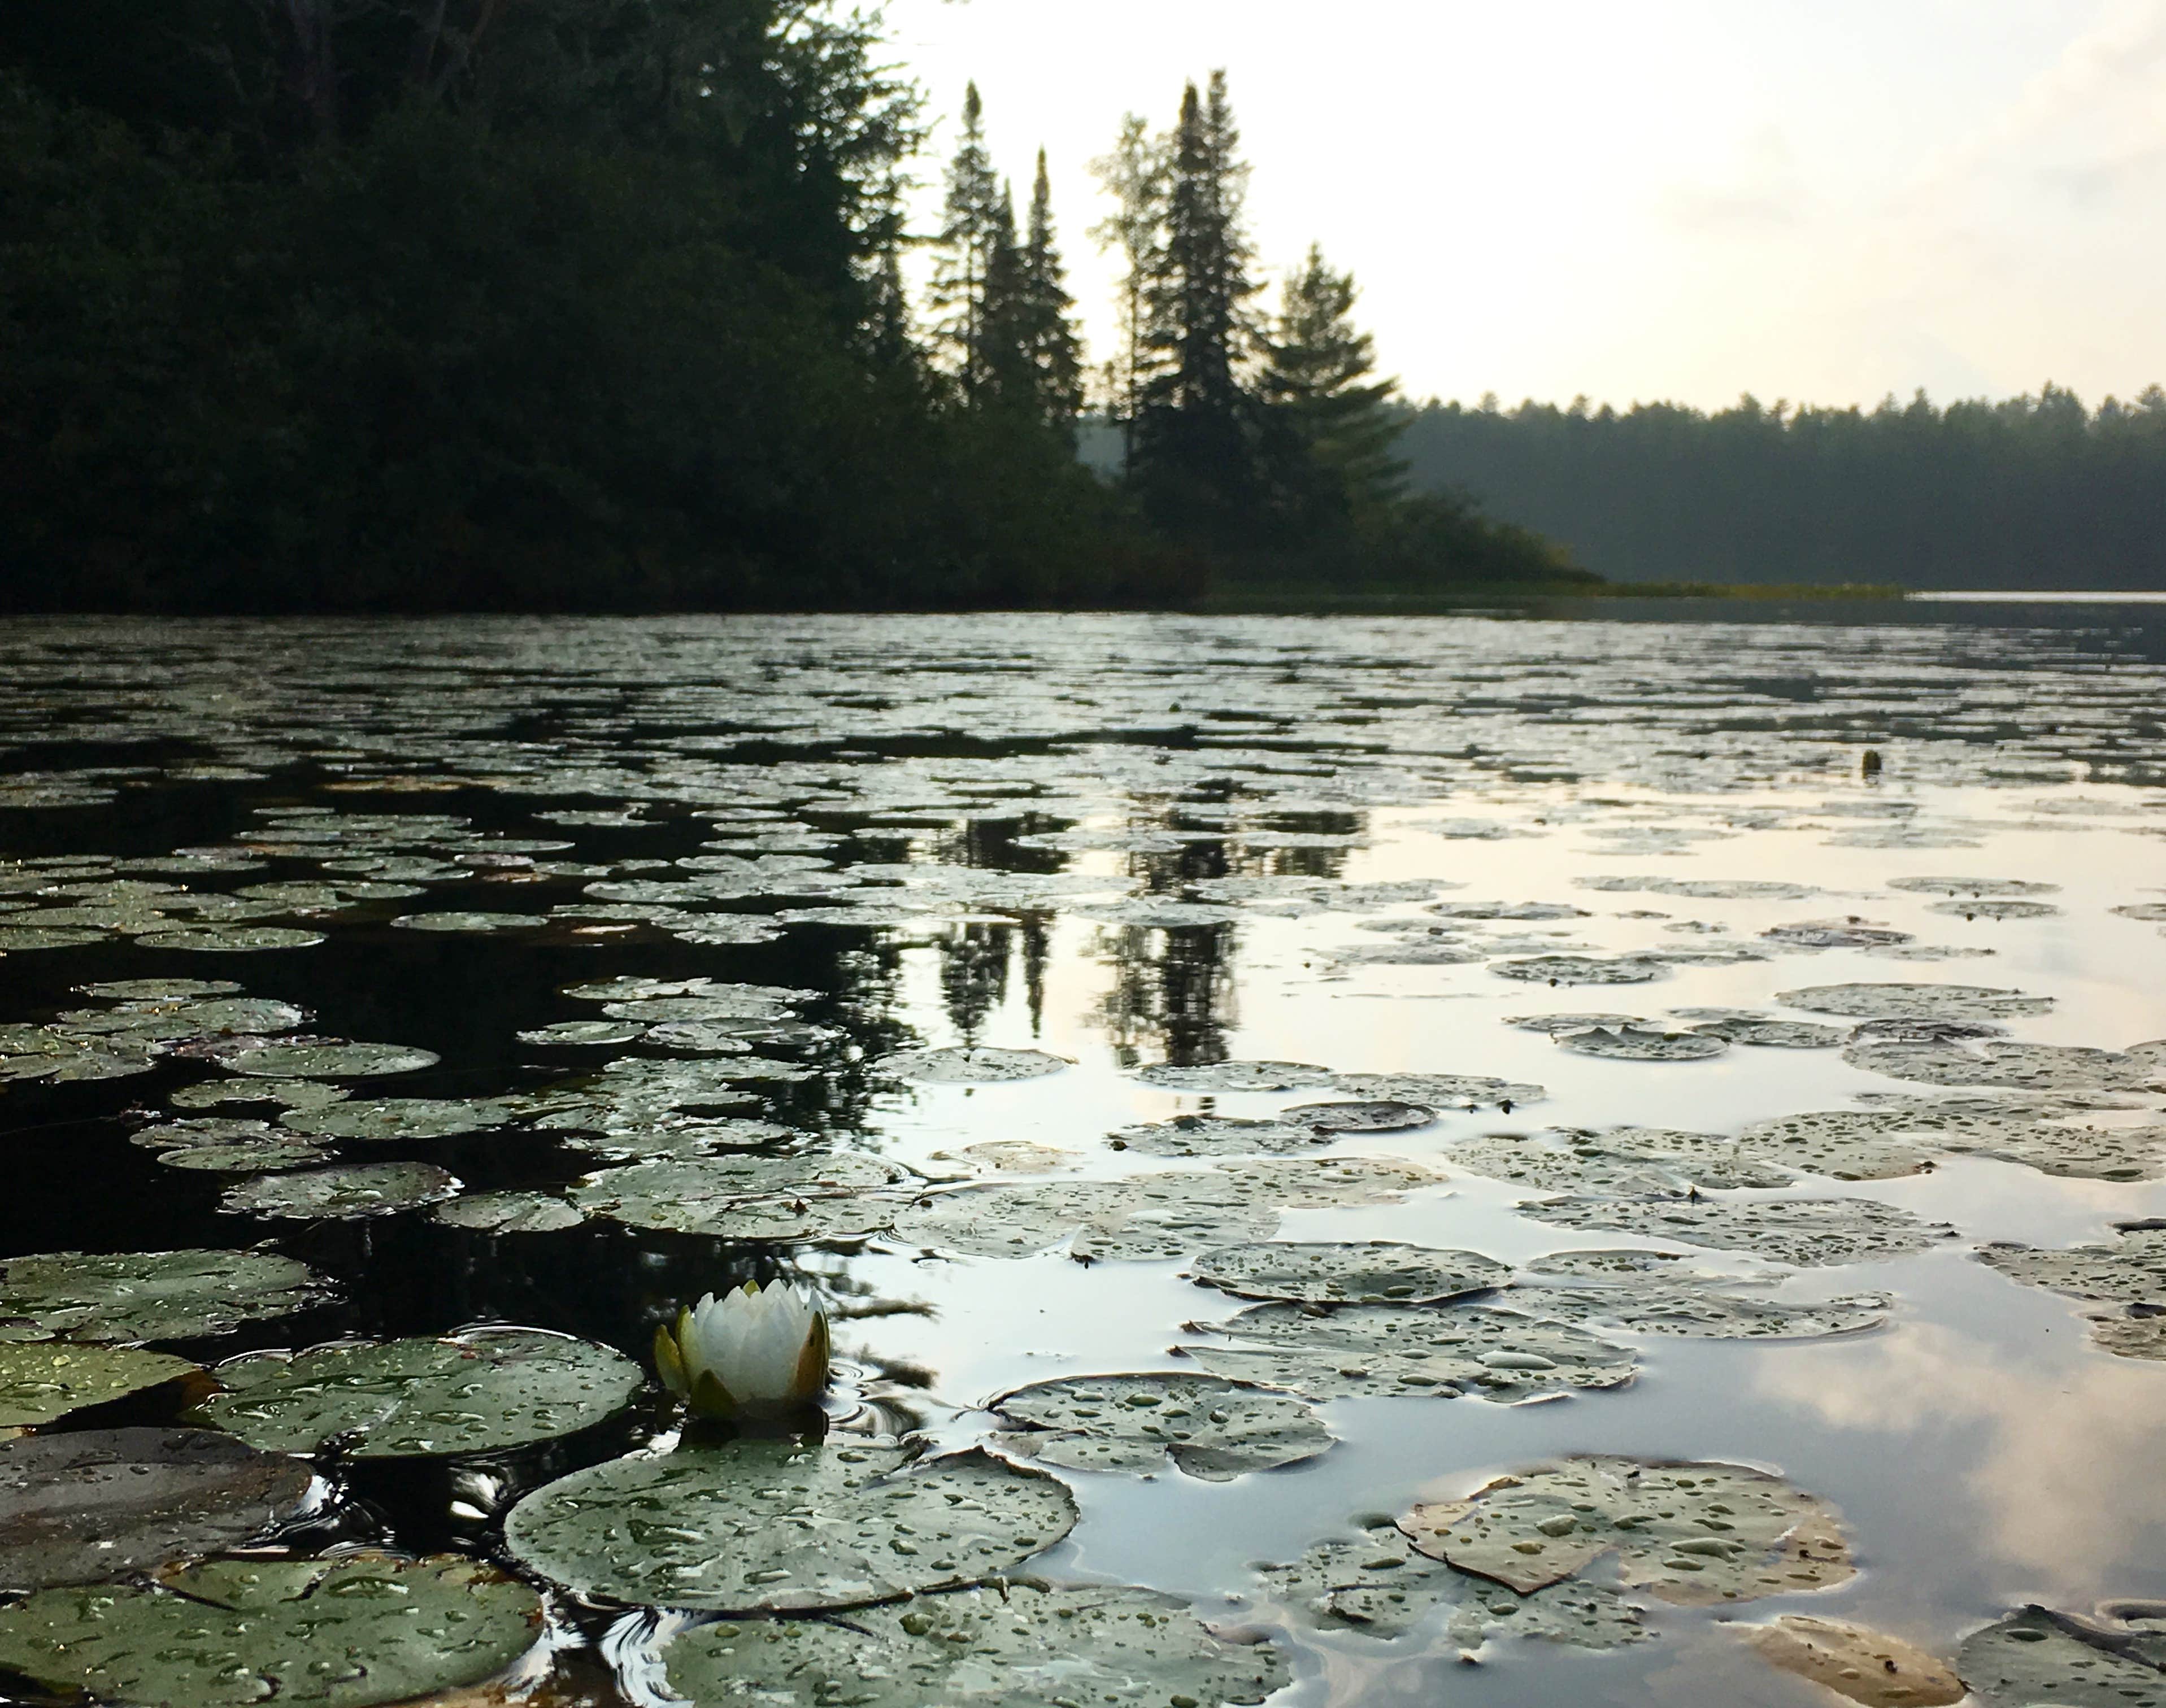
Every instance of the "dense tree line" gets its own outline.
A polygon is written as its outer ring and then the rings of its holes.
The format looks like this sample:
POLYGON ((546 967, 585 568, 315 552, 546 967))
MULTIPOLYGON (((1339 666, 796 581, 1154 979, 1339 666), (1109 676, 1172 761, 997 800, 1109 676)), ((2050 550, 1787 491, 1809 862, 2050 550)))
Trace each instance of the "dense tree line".
POLYGON ((1594 409, 1582 398, 1566 407, 1429 404, 1413 416, 1400 444, 1417 483, 1471 493, 1490 510, 1559 540, 1588 567, 1613 578, 1749 583, 1883 583, 1919 588, 2166 588, 2166 393, 2154 384, 2129 403, 2109 398, 2094 410, 2068 390, 2047 384, 2037 396, 1935 406, 1923 396, 1865 410, 1765 406, 1751 398, 1712 415, 1669 403, 1594 409))
MULTIPOLYGON (((1238 205, 1197 198, 1212 171, 1228 183, 1233 138, 1223 91, 1183 119, 1176 230, 1152 211, 1140 456, 1127 482, 1096 477, 1073 454, 1085 378, 1042 159, 1022 222, 986 155, 976 91, 967 100, 929 304, 911 302, 904 202, 927 129, 920 94, 886 69, 877 21, 821 0, 8 0, 0 18, 0 605, 229 609, 796 607, 1175 602, 1258 548, 1249 501, 1273 414, 1320 446, 1347 406, 1263 386, 1244 273, 1196 246, 1238 233, 1238 205), (1199 342, 1193 293, 1215 278, 1223 297, 1199 342)), ((1478 517, 1446 504, 1467 540, 1487 540, 1478 517)))

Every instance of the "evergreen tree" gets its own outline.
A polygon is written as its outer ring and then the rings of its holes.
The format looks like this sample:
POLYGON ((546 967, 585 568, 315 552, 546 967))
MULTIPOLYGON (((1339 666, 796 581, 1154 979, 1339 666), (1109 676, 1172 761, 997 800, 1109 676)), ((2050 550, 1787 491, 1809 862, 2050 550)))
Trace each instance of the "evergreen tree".
POLYGON ((1017 240, 1011 187, 1004 184, 997 196, 987 242, 985 280, 977 346, 970 366, 977 378, 973 403, 1001 405, 1034 415, 1039 408, 1038 374, 1032 359, 1030 292, 1026 255, 1017 240))
POLYGON ((1285 280, 1281 314, 1269 345, 1262 387, 1297 464, 1281 475, 1298 532, 1313 534, 1381 514, 1400 497, 1407 470, 1392 452, 1408 418, 1391 405, 1397 382, 1375 379, 1374 339, 1355 327, 1351 314, 1359 293, 1351 274, 1331 270, 1318 247, 1313 245, 1301 269, 1285 280))
POLYGON ((1022 343, 1033 373, 1038 406, 1046 421, 1072 440, 1075 419, 1083 403, 1081 343, 1070 314, 1075 303, 1065 286, 1065 271, 1054 234, 1049 178, 1044 150, 1038 151, 1028 232, 1021 256, 1021 312, 1022 343))
POLYGON ((1100 250, 1117 249, 1123 262, 1117 308, 1122 350, 1105 366, 1108 405, 1123 429, 1123 463, 1133 462, 1135 430, 1149 361, 1147 303, 1150 280, 1157 270, 1165 214, 1165 201, 1169 174, 1168 145, 1151 134, 1142 116, 1126 115, 1114 150, 1091 161, 1091 170, 1116 203, 1115 211, 1090 230, 1100 250))
POLYGON ((932 302, 944 315, 934 328, 937 341, 948 354, 965 399, 975 400, 984 378, 980 361, 986 340, 985 321, 988 272, 993 262, 1002 197, 985 143, 981 99, 974 81, 966 87, 962 140, 947 170, 943 223, 938 239, 938 257, 932 280, 932 302))
POLYGON ((1248 305, 1258 288, 1249 274, 1253 254, 1241 221, 1247 177, 1223 71, 1213 72, 1205 98, 1189 84, 1174 140, 1163 243, 1146 284, 1147 345, 1154 366, 1144 385, 1131 476, 1161 526, 1229 543, 1254 528, 1263 482, 1258 460, 1260 414, 1244 382, 1260 341, 1248 305))

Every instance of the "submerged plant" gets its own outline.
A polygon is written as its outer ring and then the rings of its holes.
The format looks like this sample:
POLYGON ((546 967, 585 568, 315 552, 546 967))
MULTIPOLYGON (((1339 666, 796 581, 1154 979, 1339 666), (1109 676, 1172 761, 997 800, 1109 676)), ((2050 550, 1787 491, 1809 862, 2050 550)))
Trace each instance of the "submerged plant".
POLYGON ((721 1418, 790 1410, 813 1403, 826 1389, 830 1374, 830 1336, 827 1316, 801 1289, 747 1283, 718 1299, 711 1293, 679 1312, 674 1328, 658 1326, 654 1346, 656 1367, 663 1382, 697 1414, 721 1418))

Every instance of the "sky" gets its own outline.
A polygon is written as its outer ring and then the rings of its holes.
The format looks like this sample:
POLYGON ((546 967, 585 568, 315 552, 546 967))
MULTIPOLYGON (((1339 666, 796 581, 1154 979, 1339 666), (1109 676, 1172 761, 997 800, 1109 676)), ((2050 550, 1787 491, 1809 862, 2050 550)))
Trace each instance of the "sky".
MULTIPOLYGON (((964 82, 978 81, 995 161, 1025 202, 1037 149, 1048 149, 1060 233, 1094 360, 1111 353, 1113 267, 1086 236, 1107 208, 1088 169, 1130 110, 1170 125, 1185 82, 1223 66, 1253 174, 1248 211, 1270 302, 1312 241, 1356 277, 1382 363, 1413 398, 1679 402, 1719 408, 1743 394, 1839 405, 1924 389, 1936 399, 2031 393, 2049 379, 2095 403, 2166 377, 2166 0, 889 0, 892 50, 929 94, 928 180, 954 147, 964 82)), ((938 226, 938 184, 919 192, 917 228, 938 226)))

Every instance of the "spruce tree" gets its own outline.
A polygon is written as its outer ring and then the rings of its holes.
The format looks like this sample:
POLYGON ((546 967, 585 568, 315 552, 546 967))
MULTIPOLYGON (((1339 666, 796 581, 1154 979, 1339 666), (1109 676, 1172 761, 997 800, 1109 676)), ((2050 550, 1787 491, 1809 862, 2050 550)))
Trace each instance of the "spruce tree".
POLYGON ((985 344, 985 316, 987 278, 997 234, 1001 196, 984 138, 982 103, 975 81, 968 85, 964 105, 962 140, 947 169, 943 223, 937 240, 937 261, 932 283, 931 302, 942 316, 933 329, 938 346, 948 354, 965 400, 975 399, 983 379, 980 360, 985 344))
POLYGON ((1091 162, 1091 170, 1115 203, 1115 211, 1089 232, 1101 250, 1117 249, 1123 264, 1117 308, 1122 348, 1106 366, 1108 403, 1123 430, 1123 463, 1133 463, 1136 426, 1149 360, 1148 350, 1149 282, 1158 266, 1165 216, 1165 204, 1170 168, 1168 142, 1151 136, 1146 119, 1132 113, 1124 117, 1114 150, 1091 162))
POLYGON ((999 192, 985 248, 985 267, 977 341, 970 366, 977 379, 971 401, 979 405, 997 404, 1033 415, 1039 410, 1038 377, 1031 351, 1033 309, 1026 254, 1017 240, 1011 188, 1004 184, 999 192))
POLYGON ((1264 480, 1258 454, 1262 421, 1257 401, 1244 384, 1260 341, 1248 305, 1258 288, 1249 274, 1253 254, 1241 221, 1247 177, 1222 71, 1211 76, 1207 97, 1188 85, 1174 139, 1163 243, 1146 284, 1146 345, 1154 365, 1143 387, 1132 477, 1161 526, 1232 543, 1251 531, 1258 521, 1264 480))
POLYGON ((1072 440, 1075 419, 1083 403, 1081 344, 1070 315, 1075 301, 1065 287, 1065 271, 1055 237, 1047 159, 1043 148, 1038 152, 1028 231, 1021 255, 1021 314, 1022 344, 1033 374, 1038 409, 1047 423, 1072 440))
POLYGON ((1285 281, 1281 313, 1270 341, 1262 389, 1284 434, 1273 436, 1290 453, 1295 466, 1274 471, 1298 532, 1314 533, 1377 516, 1401 496, 1406 470, 1392 452, 1407 419, 1391 405, 1397 382, 1375 379, 1374 339, 1355 327, 1352 314, 1359 293, 1351 273, 1333 271, 1318 246, 1313 245, 1302 267, 1285 281))

